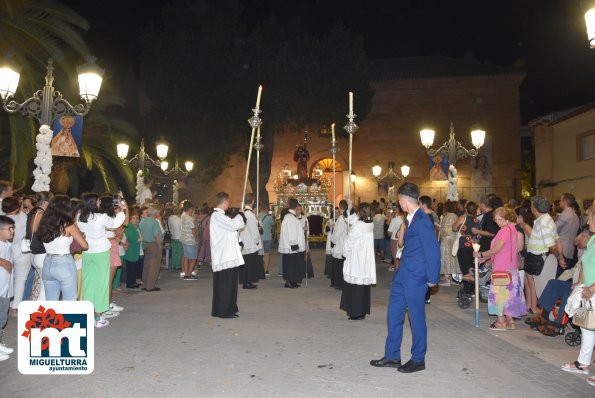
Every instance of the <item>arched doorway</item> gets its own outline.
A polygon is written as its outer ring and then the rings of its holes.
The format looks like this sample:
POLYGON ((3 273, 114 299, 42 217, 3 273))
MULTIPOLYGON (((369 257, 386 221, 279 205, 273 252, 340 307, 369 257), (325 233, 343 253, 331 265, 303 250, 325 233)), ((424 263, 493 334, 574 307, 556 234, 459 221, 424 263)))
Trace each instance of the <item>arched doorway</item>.
MULTIPOLYGON (((343 174, 346 169, 340 159, 335 159, 336 183, 335 192, 335 196, 333 199, 333 191, 332 186, 329 192, 328 197, 328 201, 336 206, 339 201, 343 198, 343 194, 344 178, 343 174)), ((310 170, 310 175, 311 175, 315 167, 319 166, 325 175, 331 182, 332 185, 333 179, 333 161, 332 157, 322 157, 312 163, 310 170)))

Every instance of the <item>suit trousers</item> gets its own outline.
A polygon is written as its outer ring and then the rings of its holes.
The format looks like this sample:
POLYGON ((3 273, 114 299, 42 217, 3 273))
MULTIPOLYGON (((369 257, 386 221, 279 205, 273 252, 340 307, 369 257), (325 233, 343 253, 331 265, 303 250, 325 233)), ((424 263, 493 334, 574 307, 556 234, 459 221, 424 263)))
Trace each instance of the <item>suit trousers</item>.
POLYGON ((424 362, 427 349, 427 331, 425 315, 425 297, 428 290, 427 284, 409 285, 405 286, 395 277, 392 283, 387 314, 388 334, 385 346, 385 358, 392 360, 401 360, 401 347, 406 308, 409 308, 409 314, 412 336, 411 360, 417 363, 424 362))
POLYGON ((162 256, 162 251, 159 247, 156 242, 145 242, 144 247, 144 264, 142 276, 143 286, 145 289, 149 290, 154 288, 157 282, 159 275, 161 266, 162 256))

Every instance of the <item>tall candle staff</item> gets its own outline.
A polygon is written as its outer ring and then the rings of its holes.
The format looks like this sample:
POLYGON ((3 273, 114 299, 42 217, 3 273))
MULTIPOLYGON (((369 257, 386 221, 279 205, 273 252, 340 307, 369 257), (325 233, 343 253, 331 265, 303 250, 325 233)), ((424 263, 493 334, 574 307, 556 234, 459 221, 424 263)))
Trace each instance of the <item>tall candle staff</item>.
MULTIPOLYGON (((356 116, 353 112, 353 92, 349 92, 349 113, 350 114, 346 115, 348 119, 348 123, 344 127, 345 131, 349 134, 349 169, 348 178, 350 178, 352 174, 352 153, 353 145, 352 147, 353 140, 353 136, 359 127, 353 122, 356 116)), ((349 203, 352 204, 351 195, 351 185, 348 179, 348 193, 349 203)), ((349 222, 348 224, 348 230, 349 228, 349 222)))
MULTIPOLYGON (((261 142, 262 137, 261 136, 261 130, 260 125, 257 129, 256 143, 254 143, 254 148, 257 152, 256 157, 257 161, 256 162, 256 210, 255 214, 259 214, 258 213, 260 209, 259 204, 260 206, 259 198, 260 188, 259 175, 260 155, 260 151, 265 147, 261 142)), ((259 225, 261 220, 258 219, 259 225)))
POLYGON ((338 150, 336 143, 335 136, 335 123, 332 123, 332 139, 330 151, 332 153, 333 169, 333 191, 332 210, 331 208, 333 223, 333 229, 336 222, 335 214, 336 198, 336 154, 338 150))
POLYGON ((242 200, 240 208, 244 209, 244 202, 245 198, 248 179, 250 165, 252 152, 254 141, 255 133, 262 123, 262 121, 258 115, 262 112, 259 108, 262 91, 262 85, 260 85, 258 91, 255 109, 251 109, 254 113, 252 117, 247 121, 252 128, 250 143, 245 174, 244 186, 243 189, 242 200))

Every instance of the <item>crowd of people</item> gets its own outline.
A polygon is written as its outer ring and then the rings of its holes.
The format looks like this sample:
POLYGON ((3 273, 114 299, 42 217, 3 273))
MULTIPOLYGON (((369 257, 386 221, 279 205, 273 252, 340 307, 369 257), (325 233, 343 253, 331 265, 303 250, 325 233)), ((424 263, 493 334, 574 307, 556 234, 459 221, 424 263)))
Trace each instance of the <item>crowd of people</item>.
MULTIPOLYGON (((506 203, 496 195, 486 195, 476 202, 464 200, 442 203, 420 194, 417 186, 404 184, 395 203, 385 201, 354 204, 342 199, 323 229, 327 236, 324 273, 330 280, 330 287, 341 291, 339 306, 351 320, 363 320, 371 311, 371 289, 376 283, 377 261, 386 263, 389 271, 394 272, 388 316, 389 335, 384 358, 370 362, 374 366, 390 366, 406 372, 423 370, 426 346, 424 301, 427 305, 435 285, 448 286, 461 284, 457 295, 475 293, 474 263, 477 259, 483 267, 491 269, 487 311, 496 317, 489 329, 500 331, 516 330, 515 321, 527 315, 525 323, 545 336, 560 336, 576 308, 574 293, 589 301, 595 292, 595 214, 592 201, 585 200, 580 207, 572 193, 566 193, 552 204, 541 195, 519 203, 513 200, 506 203), (404 366, 400 361, 402 326, 397 324, 408 307, 414 339, 414 357, 404 366)), ((180 270, 180 278, 185 281, 196 281, 199 267, 210 264, 213 272, 213 296, 212 317, 238 318, 237 287, 253 291, 270 273, 270 257, 273 244, 278 238, 279 272, 289 290, 299 288, 304 278, 314 277, 309 246, 309 225, 301 204, 291 197, 281 212, 279 232, 275 213, 265 205, 255 210, 254 195, 246 194, 242 208, 229 208, 229 194, 218 193, 214 210, 205 203, 200 209, 187 200, 176 206, 162 206, 147 197, 144 205, 129 207, 121 195, 86 193, 80 199, 46 192, 20 197, 14 195, 10 183, 0 181, 0 324, 4 326, 8 315, 16 316, 21 300, 88 300, 95 306, 95 327, 105 327, 125 309, 112 300, 112 291, 124 283, 126 288, 156 292, 165 249, 172 268, 180 270)), ((595 342, 595 331, 581 327, 582 344, 578 361, 561 366, 564 371, 588 374, 595 342)), ((0 360, 7 359, 13 350, 0 343, 0 360)))

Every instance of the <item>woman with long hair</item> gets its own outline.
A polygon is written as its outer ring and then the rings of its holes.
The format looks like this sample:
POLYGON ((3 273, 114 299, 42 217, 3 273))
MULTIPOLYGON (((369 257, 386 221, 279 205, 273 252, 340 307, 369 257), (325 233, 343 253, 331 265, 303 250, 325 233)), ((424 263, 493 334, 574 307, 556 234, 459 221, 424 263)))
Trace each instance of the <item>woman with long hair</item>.
POLYGON ((44 245, 46 253, 43 266, 42 277, 47 300, 59 300, 61 294, 64 301, 75 301, 77 297, 77 272, 75 262, 70 250, 73 239, 85 251, 88 247, 87 242, 74 222, 73 213, 69 198, 64 195, 56 195, 51 199, 41 220, 37 231, 39 239, 44 245))
POLYGON ((44 246, 37 236, 37 229, 41 220, 45 210, 48 206, 49 202, 53 196, 53 194, 47 191, 40 191, 35 196, 34 208, 29 212, 27 222, 26 238, 30 239, 31 243, 32 264, 36 271, 37 281, 34 281, 33 288, 32 298, 36 296, 38 300, 45 300, 45 291, 42 279, 42 270, 46 255, 44 246), (36 286, 38 287, 37 291, 37 295, 35 295, 36 286))
MULTIPOLYGON (((89 246, 88 250, 83 253, 83 299, 92 303, 95 311, 95 326, 99 328, 108 326, 109 322, 104 315, 110 308, 109 296, 110 272, 110 251, 111 245, 108 239, 106 229, 115 229, 128 222, 129 217, 126 203, 121 203, 118 211, 114 218, 99 211, 99 195, 92 193, 83 195, 82 209, 77 219, 77 226, 84 233, 89 246)), ((114 311, 110 315, 114 316, 114 311)))
POLYGON ((376 284, 376 270, 374 246, 374 225, 370 205, 364 202, 359 205, 358 219, 351 223, 348 235, 344 243, 343 252, 345 259, 343 270, 344 283, 341 298, 340 308, 346 312, 350 320, 363 320, 366 314, 370 314, 371 300, 371 294, 370 285, 376 284))

